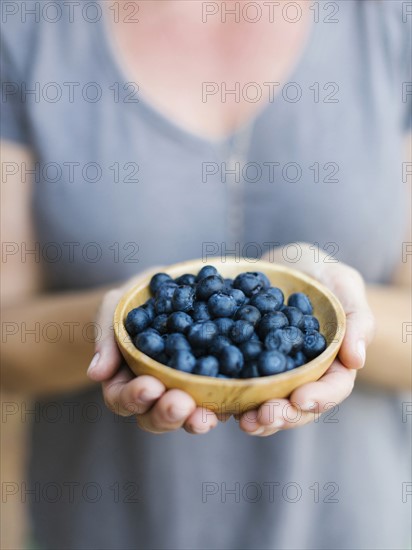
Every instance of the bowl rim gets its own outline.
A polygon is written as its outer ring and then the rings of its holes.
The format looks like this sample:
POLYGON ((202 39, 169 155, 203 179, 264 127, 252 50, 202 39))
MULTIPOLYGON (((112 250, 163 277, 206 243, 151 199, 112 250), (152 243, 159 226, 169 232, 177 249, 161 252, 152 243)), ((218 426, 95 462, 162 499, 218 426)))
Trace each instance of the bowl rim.
POLYGON ((221 259, 217 258, 211 258, 206 262, 201 259, 189 260, 169 265, 158 272, 166 273, 174 277, 186 266, 191 269, 200 268, 207 265, 211 265, 217 268, 223 265, 234 265, 238 267, 249 267, 248 271, 265 271, 265 267, 297 278, 320 291, 330 302, 336 314, 337 320, 337 327, 332 337, 332 341, 321 354, 307 363, 294 369, 273 375, 254 378, 240 379, 229 379, 205 376, 179 371, 161 363, 148 356, 136 348, 125 328, 123 319, 126 305, 135 294, 147 287, 154 273, 144 276, 123 294, 116 307, 113 319, 113 328, 116 341, 121 351, 124 350, 138 361, 144 363, 151 368, 159 370, 169 376, 171 375, 183 381, 206 383, 217 386, 225 385, 238 388, 245 388, 253 382, 253 385, 264 385, 270 382, 286 380, 312 370, 320 359, 326 362, 336 357, 346 332, 346 315, 338 298, 325 286, 314 278, 296 269, 272 262, 261 260, 251 262, 244 259, 238 261, 232 258, 221 259))

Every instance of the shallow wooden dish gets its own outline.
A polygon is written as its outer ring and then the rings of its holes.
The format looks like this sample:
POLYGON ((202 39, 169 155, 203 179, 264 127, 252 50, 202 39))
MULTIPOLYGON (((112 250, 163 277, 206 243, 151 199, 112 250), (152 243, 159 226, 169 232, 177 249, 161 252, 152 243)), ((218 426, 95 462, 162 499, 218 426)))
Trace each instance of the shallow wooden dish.
MULTIPOLYGON (((314 307, 314 313, 320 323, 320 329, 328 343, 327 349, 317 358, 302 366, 284 373, 262 378, 225 380, 180 372, 155 361, 138 350, 133 344, 124 326, 125 318, 130 310, 142 304, 151 296, 149 286, 150 278, 144 278, 124 295, 117 306, 114 316, 114 330, 116 339, 124 359, 136 375, 149 374, 161 380, 167 388, 178 388, 185 391, 193 397, 197 404, 219 412, 237 413, 253 409, 269 399, 287 397, 295 389, 305 383, 318 380, 333 362, 342 343, 345 331, 345 314, 339 301, 328 289, 314 279, 296 270, 267 262, 234 261, 228 259, 224 262, 217 260, 208 261, 207 265, 214 265, 225 278, 232 278, 244 271, 262 271, 267 275, 273 285, 281 288, 285 295, 285 302, 292 292, 304 292, 309 296, 314 307)), ((194 260, 173 265, 163 270, 173 277, 188 273, 196 274, 206 263, 201 260, 194 260)))

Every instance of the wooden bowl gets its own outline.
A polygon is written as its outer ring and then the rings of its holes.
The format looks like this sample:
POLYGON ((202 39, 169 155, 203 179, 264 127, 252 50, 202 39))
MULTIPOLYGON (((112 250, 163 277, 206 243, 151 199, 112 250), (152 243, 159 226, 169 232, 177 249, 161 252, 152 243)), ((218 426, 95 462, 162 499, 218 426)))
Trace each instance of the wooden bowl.
MULTIPOLYGON (((255 408, 269 399, 288 397, 294 389, 305 383, 318 380, 330 366, 335 358, 342 343, 345 331, 345 314, 339 301, 328 289, 314 279, 296 270, 272 263, 261 261, 252 262, 244 260, 226 259, 226 261, 212 260, 207 264, 215 266, 223 277, 232 278, 245 271, 260 271, 265 273, 273 285, 281 288, 285 295, 285 301, 293 292, 303 292, 309 296, 314 308, 314 314, 319 320, 321 333, 325 336, 328 346, 321 355, 304 365, 283 373, 266 377, 247 379, 223 379, 184 373, 164 365, 145 355, 135 347, 124 326, 124 322, 129 311, 141 305, 151 297, 149 287, 150 277, 141 280, 121 298, 114 315, 114 331, 117 342, 123 356, 132 371, 137 375, 151 375, 161 380, 168 389, 179 388, 192 396, 198 405, 206 407, 217 412, 238 413, 255 408)), ((201 260, 194 260, 173 265, 163 270, 174 278, 185 273, 196 274, 206 264, 201 260)))

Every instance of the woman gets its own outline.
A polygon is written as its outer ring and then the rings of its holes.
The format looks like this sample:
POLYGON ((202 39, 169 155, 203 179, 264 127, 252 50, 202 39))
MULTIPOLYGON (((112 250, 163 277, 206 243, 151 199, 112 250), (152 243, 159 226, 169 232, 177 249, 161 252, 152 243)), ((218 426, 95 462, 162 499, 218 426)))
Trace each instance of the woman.
POLYGON ((24 244, 9 248, 4 273, 8 302, 2 314, 9 326, 3 378, 7 386, 39 396, 39 413, 33 425, 29 480, 41 488, 55 481, 61 489, 61 498, 39 498, 32 501, 33 532, 41 548, 404 548, 408 543, 408 502, 401 496, 407 473, 408 424, 402 421, 402 391, 409 387, 409 345, 401 338, 400 325, 409 319, 410 282, 401 243, 408 242, 407 190, 400 173, 404 130, 410 127, 410 100, 402 101, 402 83, 409 83, 407 26, 402 21, 402 2, 283 3, 255 16, 246 3, 169 2, 94 4, 95 11, 64 12, 56 22, 49 13, 30 18, 19 13, 9 15, 4 34, 5 116, 2 127, 8 171, 4 191, 6 242, 24 244), (270 251, 270 260, 287 263, 318 278, 339 296, 347 312, 348 328, 339 358, 319 382, 300 387, 286 400, 225 423, 199 410, 185 392, 169 390, 152 377, 134 378, 121 363, 110 326, 116 302, 138 273, 180 260, 202 256, 206 250, 244 250, 252 242, 258 251, 270 251), (104 401, 116 414, 105 409, 98 386, 86 384, 84 369, 93 349, 88 329, 99 309, 96 352, 89 368, 89 380, 102 383, 104 401), (368 300, 380 326, 357 390, 340 406, 351 391, 374 331, 368 300), (52 320, 60 330, 58 343, 42 331, 52 320), (38 164, 30 188, 25 171, 32 155, 38 164), (23 332, 38 322, 41 336, 35 344, 23 332), (49 419, 50 402, 58 403, 58 419, 49 419), (296 257, 281 245, 304 241, 310 244, 295 244, 296 257), (301 415, 283 413, 289 402, 301 415), (39 242, 35 255, 27 257, 27 249, 39 242), (258 170, 258 178, 246 171, 250 163, 258 170), (13 335, 13 322, 26 323, 13 335), (316 419, 316 423, 299 430, 292 429, 316 419))

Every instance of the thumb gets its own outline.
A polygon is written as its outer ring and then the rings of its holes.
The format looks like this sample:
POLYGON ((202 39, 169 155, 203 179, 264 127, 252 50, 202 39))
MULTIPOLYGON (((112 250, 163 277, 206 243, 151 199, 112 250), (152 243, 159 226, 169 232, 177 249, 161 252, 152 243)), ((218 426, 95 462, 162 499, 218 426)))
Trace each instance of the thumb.
POLYGON ((113 313, 122 294, 122 289, 115 289, 106 293, 103 299, 97 318, 96 328, 99 333, 97 337, 95 348, 95 354, 88 368, 87 375, 90 379, 99 382, 109 379, 116 373, 119 368, 121 360, 121 354, 118 348, 114 337, 113 318, 113 313))

